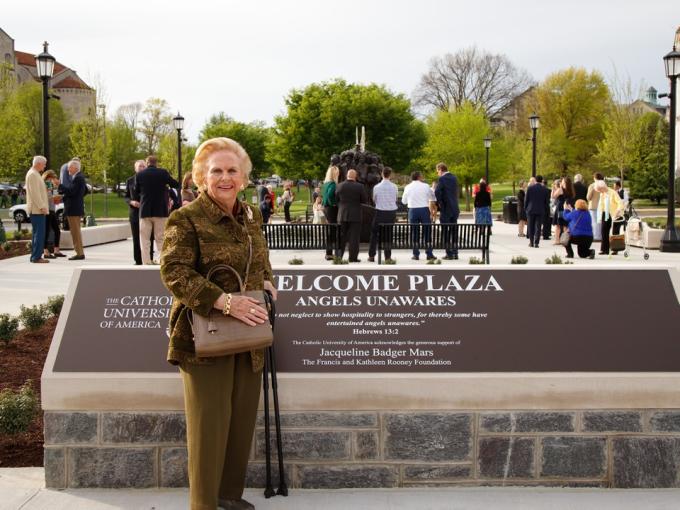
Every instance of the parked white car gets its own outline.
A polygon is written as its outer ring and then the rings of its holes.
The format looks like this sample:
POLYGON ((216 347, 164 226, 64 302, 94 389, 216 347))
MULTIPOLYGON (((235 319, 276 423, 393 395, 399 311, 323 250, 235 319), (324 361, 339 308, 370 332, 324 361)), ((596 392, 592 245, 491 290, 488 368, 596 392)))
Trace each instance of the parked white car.
MULTIPOLYGON (((28 213, 26 204, 18 204, 9 208, 9 217, 15 221, 15 222, 30 223, 30 218, 28 213)), ((59 221, 61 222, 63 215, 63 211, 64 205, 61 203, 56 205, 55 210, 59 221)))

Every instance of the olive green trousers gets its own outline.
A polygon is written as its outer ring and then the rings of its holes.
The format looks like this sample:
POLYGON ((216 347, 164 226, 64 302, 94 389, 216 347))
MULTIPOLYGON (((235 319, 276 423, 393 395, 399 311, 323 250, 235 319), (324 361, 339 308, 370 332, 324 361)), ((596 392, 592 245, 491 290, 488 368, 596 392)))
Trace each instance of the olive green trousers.
POLYGON ((214 358, 214 363, 206 364, 182 363, 181 372, 183 379, 187 430, 188 470, 190 489, 190 510, 216 510, 219 499, 239 500, 243 494, 247 466, 253 435, 260 392, 262 371, 253 372, 250 353, 243 353, 235 355, 214 358))

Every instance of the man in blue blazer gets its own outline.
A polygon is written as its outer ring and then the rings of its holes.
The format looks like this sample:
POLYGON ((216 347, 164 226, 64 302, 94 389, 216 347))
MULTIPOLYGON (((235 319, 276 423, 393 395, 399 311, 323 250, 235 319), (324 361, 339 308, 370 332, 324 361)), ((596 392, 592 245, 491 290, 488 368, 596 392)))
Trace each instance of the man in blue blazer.
POLYGON ((165 225, 169 213, 168 209, 169 193, 168 188, 181 188, 180 184, 172 177, 166 169, 157 167, 158 161, 157 156, 149 155, 146 161, 147 167, 135 174, 135 183, 131 196, 135 202, 139 202, 140 234, 140 245, 142 262, 147 265, 155 263, 149 256, 152 251, 152 234, 159 254, 163 240, 165 225))
MULTIPOLYGON (((436 168, 439 178, 435 191, 436 200, 440 209, 440 223, 445 224, 457 223, 460 210, 458 201, 459 189, 456 176, 449 172, 445 163, 438 163, 436 168)), ((455 239, 456 231, 453 229, 453 244, 446 249, 446 255, 444 259, 449 260, 458 259, 457 246, 455 239)), ((443 234, 445 239, 448 239, 451 234, 446 228, 443 234)))
POLYGON ((550 190, 543 185, 543 176, 537 175, 535 184, 530 185, 527 189, 525 197, 525 209, 528 219, 528 228, 529 246, 538 248, 541 236, 542 226, 543 222, 548 220, 550 209, 550 190))
POLYGON ((67 172, 70 178, 60 184, 58 190, 63 195, 64 209, 63 214, 67 219, 75 253, 69 260, 81 260, 85 259, 80 224, 82 215, 84 217, 84 197, 88 192, 86 183, 81 171, 81 165, 80 161, 74 159, 67 163, 67 172))

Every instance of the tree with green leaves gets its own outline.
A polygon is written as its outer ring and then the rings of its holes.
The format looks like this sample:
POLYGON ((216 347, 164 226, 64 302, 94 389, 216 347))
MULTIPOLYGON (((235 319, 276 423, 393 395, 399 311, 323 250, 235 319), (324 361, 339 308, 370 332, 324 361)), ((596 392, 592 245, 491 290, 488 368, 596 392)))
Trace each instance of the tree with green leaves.
MULTIPOLYGON (((17 85, 9 80, 3 80, 0 92, 0 136, 3 141, 0 147, 0 178, 13 181, 23 180, 26 170, 30 166, 32 156, 43 153, 42 120, 42 93, 40 85, 33 82, 17 85)), ((50 137, 52 161, 48 162, 50 168, 56 168, 69 157, 69 136, 70 122, 59 100, 51 99, 49 103, 50 117, 50 137)))
MULTIPOLYGON (((160 139, 157 155, 159 159, 159 165, 167 169, 174 178, 178 178, 177 171, 177 134, 174 132, 162 136, 160 139)), ((182 174, 183 176, 191 172, 192 166, 192 162, 197 146, 186 143, 183 139, 182 144, 182 174)))
POLYGON ((489 122, 483 110, 469 103, 464 103, 461 107, 447 111, 437 110, 426 121, 428 138, 423 150, 422 162, 429 177, 433 178, 436 164, 441 161, 447 164, 451 172, 455 174, 466 192, 466 210, 470 210, 470 198, 472 185, 485 175, 485 151, 483 140, 490 132, 489 122))
MULTIPOLYGON (((71 123, 59 100, 52 99, 48 101, 49 112, 51 161, 47 162, 49 168, 57 168, 71 157, 69 136, 71 123)), ((42 119, 42 86, 37 83, 31 82, 23 84, 17 88, 17 100, 21 108, 27 116, 31 126, 33 146, 32 150, 33 154, 43 154, 42 119)))
POLYGON ((636 198, 646 198, 654 201, 658 204, 667 196, 668 190, 669 124, 666 120, 657 114, 649 112, 641 116, 636 124, 637 130, 637 139, 635 145, 635 154, 630 181, 631 185, 631 197, 636 198))
POLYGON ((166 100, 158 98, 150 98, 146 102, 141 113, 141 119, 138 129, 141 140, 141 149, 143 153, 147 155, 154 154, 158 151, 160 141, 163 136, 172 132, 172 115, 166 100))
POLYGON ((256 121, 249 123, 239 122, 228 116, 223 111, 209 118, 199 134, 199 143, 211 138, 220 137, 226 137, 237 141, 242 145, 250 157, 253 167, 251 179, 270 174, 270 165, 266 158, 266 146, 271 141, 272 129, 267 127, 264 122, 256 121))
POLYGON ((134 162, 142 157, 135 129, 131 128, 122 116, 117 114, 111 122, 106 127, 107 135, 106 137, 109 149, 108 174, 111 180, 116 186, 120 183, 125 181, 134 171, 134 162))
POLYGON ((605 123, 611 104, 609 88, 598 71, 589 72, 582 68, 570 68, 550 74, 534 91, 528 103, 529 107, 540 116, 541 126, 539 134, 539 142, 547 164, 554 167, 563 175, 577 171, 586 172, 595 168, 594 156, 598 153, 598 144, 604 135, 605 123))
POLYGON ((490 180, 494 182, 511 181, 513 188, 513 194, 515 194, 516 184, 522 180, 528 180, 531 173, 531 144, 527 139, 526 135, 515 130, 509 129, 500 129, 495 131, 492 137, 492 146, 490 150, 490 180))
POLYGON ((639 96, 640 91, 636 94, 633 89, 630 79, 622 80, 615 71, 609 85, 612 97, 612 103, 605 117, 603 137, 597 145, 598 152, 595 158, 606 172, 615 171, 619 174, 622 184, 635 163, 638 133, 638 122, 641 115, 630 106, 636 96, 639 96))
POLYGON ((605 170, 615 170, 618 174, 623 184, 627 171, 631 169, 635 161, 636 153, 636 126, 639 115, 626 105, 613 105, 605 121, 603 138, 597 145, 597 160, 605 170))
POLYGON ((108 148, 104 134, 104 119, 99 116, 96 112, 92 112, 87 116, 72 125, 70 137, 73 153, 79 157, 81 162, 83 174, 89 177, 92 182, 104 183, 104 170, 107 169, 108 159, 108 148))
POLYGON ((424 125, 413 116, 410 102, 403 94, 394 94, 384 86, 375 84, 366 85, 354 84, 339 79, 331 82, 314 83, 302 89, 293 89, 286 98, 286 114, 276 117, 273 138, 267 149, 267 158, 276 173, 288 178, 321 179, 328 166, 331 155, 339 153, 354 146, 356 126, 366 126, 366 148, 381 156, 383 163, 392 167, 397 171, 404 170, 418 157, 426 137, 424 125))
POLYGON ((0 146, 0 179, 14 182, 21 181, 29 166, 34 148, 33 139, 34 135, 29 120, 14 97, 10 97, 0 104, 0 138, 3 142, 0 146))

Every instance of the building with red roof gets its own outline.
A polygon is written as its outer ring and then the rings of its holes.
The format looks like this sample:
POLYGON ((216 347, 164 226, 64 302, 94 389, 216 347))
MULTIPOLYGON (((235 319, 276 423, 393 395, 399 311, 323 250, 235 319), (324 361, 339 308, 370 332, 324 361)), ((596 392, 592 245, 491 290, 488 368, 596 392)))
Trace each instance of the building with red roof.
MULTIPOLYGON (((72 120, 80 120, 95 110, 96 96, 95 90, 77 75, 76 71, 56 61, 53 76, 50 82, 50 86, 54 94, 58 96, 64 109, 72 120)), ((35 55, 14 49, 14 41, 5 31, 0 28, 0 62, 7 66, 15 76, 19 84, 31 81, 39 82, 40 79, 37 74, 35 55)))

